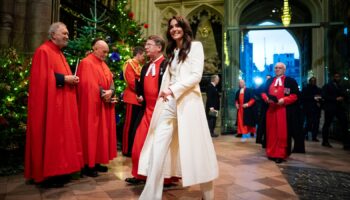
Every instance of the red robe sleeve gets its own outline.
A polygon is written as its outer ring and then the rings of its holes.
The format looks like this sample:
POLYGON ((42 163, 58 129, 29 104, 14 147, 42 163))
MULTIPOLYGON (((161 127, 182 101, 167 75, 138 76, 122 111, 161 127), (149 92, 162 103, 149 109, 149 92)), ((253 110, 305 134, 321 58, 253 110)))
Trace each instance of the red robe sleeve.
POLYGON ((251 99, 247 102, 248 106, 249 107, 253 105, 254 105, 255 101, 253 98, 251 99))
POLYGON ((291 94, 288 96, 283 97, 284 101, 285 106, 286 105, 289 105, 295 102, 298 98, 296 94, 291 94))

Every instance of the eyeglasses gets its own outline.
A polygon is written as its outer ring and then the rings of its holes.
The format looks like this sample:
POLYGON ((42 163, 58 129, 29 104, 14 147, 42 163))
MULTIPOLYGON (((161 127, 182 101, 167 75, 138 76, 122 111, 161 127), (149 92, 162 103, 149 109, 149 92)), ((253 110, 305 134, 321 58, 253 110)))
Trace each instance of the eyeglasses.
POLYGON ((147 47, 152 46, 156 46, 156 44, 153 44, 147 43, 143 46, 147 47))

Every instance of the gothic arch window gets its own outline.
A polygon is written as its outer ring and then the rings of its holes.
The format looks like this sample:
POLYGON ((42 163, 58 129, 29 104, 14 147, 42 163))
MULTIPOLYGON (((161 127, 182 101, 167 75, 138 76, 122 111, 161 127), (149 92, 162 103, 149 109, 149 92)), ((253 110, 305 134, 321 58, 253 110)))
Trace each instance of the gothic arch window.
POLYGON ((222 40, 223 16, 214 8, 207 5, 201 5, 191 11, 186 17, 189 21, 192 29, 194 38, 202 42, 204 49, 205 57, 205 61, 204 74, 221 74, 222 53, 221 48, 222 50, 222 40))
POLYGON ((168 24, 168 20, 174 16, 178 15, 179 12, 174 8, 170 7, 168 7, 164 9, 161 14, 161 33, 163 33, 165 37, 166 35, 167 28, 168 24))

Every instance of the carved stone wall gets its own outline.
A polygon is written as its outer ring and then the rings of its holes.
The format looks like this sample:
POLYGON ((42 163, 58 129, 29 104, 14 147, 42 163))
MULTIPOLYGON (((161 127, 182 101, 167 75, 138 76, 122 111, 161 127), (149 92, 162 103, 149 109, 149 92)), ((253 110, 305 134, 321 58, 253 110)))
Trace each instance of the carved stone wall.
POLYGON ((224 0, 145 0, 141 1, 131 1, 130 4, 131 9, 135 14, 136 20, 149 24, 149 27, 145 35, 149 35, 154 34, 166 36, 165 35, 168 19, 175 15, 182 15, 188 19, 199 12, 200 12, 200 9, 207 9, 211 13, 215 13, 223 22, 224 16, 224 0))
POLYGON ((14 47, 20 51, 27 53, 30 53, 34 51, 36 47, 40 45, 47 37, 47 32, 48 28, 51 23, 52 15, 52 2, 56 0, 49 1, 45 0, 2 0, 0 4, 0 47, 3 48, 14 47))

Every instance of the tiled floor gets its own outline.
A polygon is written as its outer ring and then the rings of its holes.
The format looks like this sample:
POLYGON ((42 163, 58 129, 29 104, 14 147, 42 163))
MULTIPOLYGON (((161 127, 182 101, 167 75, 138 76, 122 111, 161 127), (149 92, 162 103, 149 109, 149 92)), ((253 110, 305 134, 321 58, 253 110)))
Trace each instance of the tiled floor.
MULTIPOLYGON (((266 159, 264 151, 260 146, 256 144, 254 139, 250 139, 243 143, 240 139, 230 135, 226 135, 213 139, 219 163, 220 173, 219 177, 215 182, 215 200, 273 200, 299 199, 299 197, 295 192, 287 181, 292 177, 288 177, 288 173, 281 173, 289 167, 300 168, 311 168, 350 173, 350 160, 349 151, 342 151, 341 146, 333 143, 334 148, 330 149, 321 147, 319 143, 306 142, 307 154, 293 154, 287 162, 277 165, 273 162, 266 159)), ((27 200, 46 199, 54 200, 58 199, 63 200, 102 200, 113 199, 128 200, 137 199, 141 192, 143 186, 129 186, 124 181, 125 177, 130 177, 131 165, 130 159, 119 155, 119 157, 112 161, 109 166, 110 170, 96 178, 83 178, 72 181, 63 188, 55 189, 46 189, 40 188, 34 185, 26 184, 22 174, 8 177, 0 177, 0 200, 27 200)), ((175 199, 186 200, 190 200, 201 199, 201 194, 198 186, 194 186, 185 188, 179 186, 165 190, 163 194, 163 199, 171 200, 175 199)))

